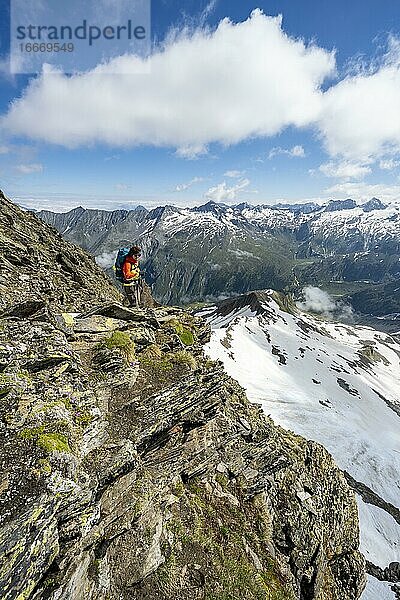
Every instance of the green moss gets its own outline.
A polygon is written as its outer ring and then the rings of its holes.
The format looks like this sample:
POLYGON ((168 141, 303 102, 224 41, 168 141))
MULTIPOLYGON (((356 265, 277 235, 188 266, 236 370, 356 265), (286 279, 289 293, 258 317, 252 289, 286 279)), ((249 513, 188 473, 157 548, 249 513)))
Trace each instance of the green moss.
POLYGON ((177 481, 173 486, 172 489, 172 493, 179 498, 183 495, 185 491, 185 487, 183 483, 181 481, 177 481))
POLYGON ((285 591, 282 585, 277 578, 274 569, 272 559, 266 570, 261 571, 257 571, 252 563, 251 564, 244 555, 242 557, 232 559, 225 556, 223 563, 223 568, 219 570, 219 580, 221 591, 211 590, 206 592, 205 597, 206 600, 235 600, 238 598, 247 598, 257 600, 288 600, 290 597, 285 591))
POLYGON ((220 484, 222 488, 226 488, 228 485, 229 481, 227 477, 223 474, 221 473, 217 473, 215 477, 215 480, 220 484))
POLYGON ((195 339, 190 327, 184 324, 177 319, 171 319, 166 322, 166 326, 170 327, 175 330, 175 331, 183 345, 188 346, 193 346, 195 339))
POLYGON ((228 527, 222 526, 220 528, 220 532, 224 537, 228 537, 231 533, 231 531, 228 527))
POLYGON ((79 425, 84 428, 86 427, 93 421, 94 417, 88 412, 81 412, 74 416, 74 421, 79 425))
POLYGON ((52 469, 50 464, 48 460, 44 459, 40 459, 38 462, 40 470, 40 472, 47 475, 51 473, 52 469))
POLYGON ((62 452, 71 453, 71 450, 69 446, 68 441, 65 435, 58 433, 43 433, 38 436, 37 441, 38 446, 40 447, 48 453, 57 452, 62 452))
POLYGON ((132 362, 135 358, 135 345, 133 341, 127 332, 118 331, 118 330, 113 332, 111 336, 105 339, 100 345, 100 347, 104 347, 110 350, 114 349, 118 349, 127 361, 128 362, 132 362))
POLYGON ((182 332, 178 335, 182 343, 186 346, 192 346, 194 343, 194 336, 192 332, 188 329, 184 328, 182 332))
POLYGON ((142 366, 150 368, 155 371, 161 374, 165 373, 173 369, 173 366, 170 355, 163 356, 162 358, 152 358, 142 354, 139 357, 139 361, 142 366))
MULTIPOLYGON (((35 441, 38 447, 42 448, 46 453, 61 452, 72 453, 67 438, 64 434, 55 432, 46 432, 44 424, 42 426, 21 431, 19 435, 22 439, 35 441)), ((64 423, 60 422, 54 425, 62 423, 64 426, 64 423)))
POLYGON ((45 426, 44 428, 44 425, 39 427, 26 429, 23 430, 19 433, 20 437, 26 440, 36 440, 36 439, 40 434, 44 432, 45 426))
POLYGON ((65 407, 66 408, 69 410, 71 410, 72 406, 70 399, 68 397, 64 396, 65 397, 61 397, 60 400, 65 407))
POLYGON ((39 407, 37 409, 36 407, 32 414, 36 414, 49 411, 56 407, 64 406, 62 402, 55 401, 53 402, 44 403, 39 407))
POLYGON ((16 373, 0 373, 0 398, 4 397, 12 391, 19 393, 25 390, 30 387, 32 383, 31 378, 24 372, 23 371, 16 373))

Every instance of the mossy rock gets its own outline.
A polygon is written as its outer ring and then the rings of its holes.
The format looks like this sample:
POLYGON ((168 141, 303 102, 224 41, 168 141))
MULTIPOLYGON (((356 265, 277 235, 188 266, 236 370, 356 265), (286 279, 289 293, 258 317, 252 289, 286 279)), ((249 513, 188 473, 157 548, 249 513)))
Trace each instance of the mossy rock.
MULTIPOLYGON (((173 538, 173 542, 165 552, 167 559, 157 572, 151 585, 158 585, 164 597, 170 596, 175 598, 179 592, 183 598, 188 598, 189 588, 193 579, 203 588, 202 597, 207 600, 295 600, 289 584, 283 574, 280 566, 268 552, 264 543, 263 534, 258 522, 262 517, 254 505, 251 510, 251 514, 247 514, 241 506, 237 506, 208 492, 201 481, 193 481, 185 486, 179 485, 176 495, 179 499, 179 509, 177 505, 167 527, 173 538), (185 583, 177 577, 185 564, 191 571, 185 583)), ((224 477, 224 487, 228 487, 228 479, 224 477)))
POLYGON ((129 333, 117 330, 112 333, 112 335, 105 339, 100 343, 100 348, 106 348, 110 350, 116 349, 120 351, 121 355, 125 358, 127 362, 131 362, 136 358, 135 351, 135 345, 129 334, 129 333))
POLYGON ((56 452, 62 452, 71 453, 71 449, 66 435, 58 432, 47 432, 44 425, 39 427, 24 430, 20 432, 20 438, 27 440, 31 440, 35 442, 37 446, 49 454, 56 452))
POLYGON ((192 330, 192 326, 186 323, 182 323, 179 319, 173 318, 165 322, 164 327, 172 328, 178 336, 181 342, 185 346, 191 346, 195 343, 195 338, 192 330))

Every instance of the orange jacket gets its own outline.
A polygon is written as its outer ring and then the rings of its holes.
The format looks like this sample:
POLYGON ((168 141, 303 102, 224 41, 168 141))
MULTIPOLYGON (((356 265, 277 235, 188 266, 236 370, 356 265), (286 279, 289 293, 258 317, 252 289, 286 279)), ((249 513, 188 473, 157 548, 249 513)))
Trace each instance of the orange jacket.
POLYGON ((128 256, 125 260, 122 268, 123 276, 125 281, 132 281, 138 279, 140 274, 139 263, 137 257, 132 256, 128 256))

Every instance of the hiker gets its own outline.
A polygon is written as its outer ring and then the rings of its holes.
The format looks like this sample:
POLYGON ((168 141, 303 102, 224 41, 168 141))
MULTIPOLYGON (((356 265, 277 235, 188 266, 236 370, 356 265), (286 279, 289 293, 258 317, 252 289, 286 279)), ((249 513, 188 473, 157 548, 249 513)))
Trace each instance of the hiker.
POLYGON ((142 284, 140 275, 139 258, 141 253, 141 249, 135 245, 128 249, 124 248, 119 250, 114 267, 115 271, 116 277, 122 284, 130 306, 139 306, 140 303, 141 289, 142 284))

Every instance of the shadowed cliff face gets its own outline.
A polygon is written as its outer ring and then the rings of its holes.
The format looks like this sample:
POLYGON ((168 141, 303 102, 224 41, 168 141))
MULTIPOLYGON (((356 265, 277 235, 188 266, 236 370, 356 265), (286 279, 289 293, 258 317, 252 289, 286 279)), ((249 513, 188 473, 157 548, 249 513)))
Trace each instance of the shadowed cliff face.
MULTIPOLYGON (((43 274, 33 272, 30 291, 38 301, 20 303, 16 288, 8 287, 0 324, 0 587, 4 599, 186 599, 337 599, 350 600, 358 598, 364 585, 364 562, 358 550, 358 521, 355 500, 343 476, 323 447, 275 426, 256 405, 250 405, 241 387, 224 372, 222 364, 205 358, 202 345, 209 339, 209 327, 200 319, 176 308, 130 310, 115 302, 97 303, 87 301, 89 291, 66 287, 63 306, 71 305, 69 312, 47 304, 42 293, 43 274)), ((81 251, 67 245, 74 261, 90 261, 81 251)), ((104 295, 115 293, 106 279, 96 291, 104 295)), ((17 211, 17 228, 21 228, 30 215, 17 211)), ((61 241, 47 226, 45 231, 52 246, 61 241)), ((1 240, 10 234, 8 227, 0 225, 1 240)), ((35 246, 36 234, 25 239, 26 244, 35 246)), ((43 252, 49 259, 53 250, 44 247, 43 252)))

